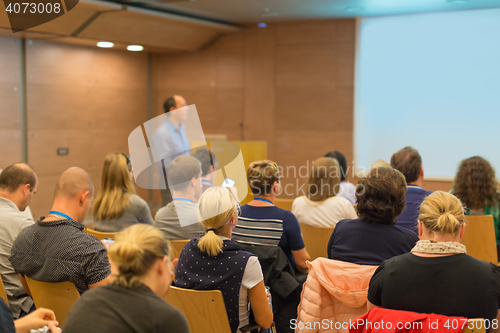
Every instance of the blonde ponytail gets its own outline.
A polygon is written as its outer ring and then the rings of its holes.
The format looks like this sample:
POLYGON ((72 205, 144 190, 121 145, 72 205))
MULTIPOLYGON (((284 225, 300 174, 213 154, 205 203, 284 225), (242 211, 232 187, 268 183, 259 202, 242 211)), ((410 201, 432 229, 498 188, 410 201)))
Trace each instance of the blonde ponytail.
POLYGON ((143 224, 136 224, 125 229, 117 235, 115 243, 112 244, 108 253, 109 257, 119 269, 119 275, 115 278, 114 283, 121 286, 131 288, 136 288, 140 283, 139 278, 148 272, 156 260, 168 256, 169 250, 168 244, 161 231, 151 226, 143 224))
POLYGON ((446 234, 455 234, 464 223, 464 209, 462 204, 458 198, 448 192, 436 191, 427 197, 422 203, 420 209, 419 221, 424 224, 429 231, 445 233, 446 234))
POLYGON ((217 256, 222 250, 223 242, 221 238, 217 236, 216 231, 220 229, 231 219, 234 214, 238 212, 239 207, 231 192, 226 188, 214 186, 207 189, 202 195, 198 203, 198 217, 202 225, 206 230, 206 234, 199 239, 198 246, 201 251, 205 252, 210 256, 217 256))

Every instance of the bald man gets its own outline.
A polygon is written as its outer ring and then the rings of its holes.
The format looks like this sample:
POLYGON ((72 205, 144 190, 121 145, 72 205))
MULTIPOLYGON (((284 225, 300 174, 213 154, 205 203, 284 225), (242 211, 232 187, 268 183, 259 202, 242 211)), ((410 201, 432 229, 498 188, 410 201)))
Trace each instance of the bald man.
POLYGON ((105 247, 97 238, 84 232, 83 222, 90 208, 94 195, 94 188, 91 178, 85 170, 77 167, 72 167, 65 171, 60 177, 57 182, 54 195, 54 202, 50 213, 45 217, 40 217, 35 224, 24 229, 15 240, 9 260, 16 271, 22 275, 40 281, 54 283, 68 281, 74 283, 80 293, 92 288, 108 283, 111 270, 105 247))
POLYGON ((34 310, 33 301, 26 293, 20 280, 18 275, 10 263, 9 258, 14 241, 20 232, 25 228, 34 224, 33 219, 25 214, 26 209, 30 203, 37 189, 38 180, 35 172, 29 165, 22 163, 18 163, 7 167, 0 175, 0 272, 9 302, 14 318, 18 318, 34 310))
MULTIPOLYGON (((166 172, 174 158, 180 155, 190 155, 190 144, 187 138, 185 127, 183 124, 187 116, 186 101, 181 95, 175 95, 168 98, 164 103, 164 110, 167 115, 166 121, 158 127, 150 144, 153 147, 155 155, 164 157, 163 162, 166 172)), ((172 196, 167 183, 167 189, 161 191, 162 195, 162 201, 163 207, 172 201, 172 196)), ((163 175, 163 171, 161 171, 159 175, 163 175)))

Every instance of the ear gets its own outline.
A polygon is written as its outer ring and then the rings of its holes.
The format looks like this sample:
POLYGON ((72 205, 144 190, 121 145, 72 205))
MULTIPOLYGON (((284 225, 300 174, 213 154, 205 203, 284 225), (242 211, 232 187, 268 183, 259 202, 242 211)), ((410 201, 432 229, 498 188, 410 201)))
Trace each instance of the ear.
POLYGON ((84 204, 86 199, 90 194, 90 192, 88 191, 84 191, 80 196, 80 203, 83 205, 84 204))
POLYGON ((424 176, 424 172, 423 165, 420 170, 419 178, 420 177, 422 180, 424 176))
POLYGON ((26 185, 22 185, 22 191, 24 196, 28 195, 27 194, 31 189, 31 188, 30 184, 24 184, 26 185))
POLYGON ((418 236, 421 237, 423 233, 423 225, 420 221, 420 220, 417 221, 418 225, 418 236))
POLYGON ((459 230, 459 238, 462 239, 464 235, 465 227, 466 226, 464 222, 460 227, 459 230))
POLYGON ((273 185, 272 190, 275 195, 278 195, 280 191, 281 186, 279 182, 275 182, 273 185))
POLYGON ((209 173, 213 173, 215 170, 214 166, 212 165, 211 164, 209 171, 209 173))

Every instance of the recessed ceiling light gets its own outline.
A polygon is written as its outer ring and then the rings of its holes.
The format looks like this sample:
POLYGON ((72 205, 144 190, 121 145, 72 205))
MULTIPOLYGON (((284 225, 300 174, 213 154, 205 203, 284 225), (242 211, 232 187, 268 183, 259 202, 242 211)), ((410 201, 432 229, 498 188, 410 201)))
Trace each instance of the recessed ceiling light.
POLYGON ((97 43, 97 46, 103 48, 112 48, 114 45, 115 44, 111 42, 101 41, 97 43))
POLYGON ((143 46, 139 45, 128 45, 127 48, 127 50, 132 51, 141 51, 145 48, 143 46))
POLYGON ((263 23, 259 23, 258 22, 257 27, 261 28, 265 28, 267 25, 268 24, 261 22, 263 23))
POLYGON ((344 10, 347 12, 357 12, 362 10, 365 8, 358 6, 349 6, 344 8, 344 10))

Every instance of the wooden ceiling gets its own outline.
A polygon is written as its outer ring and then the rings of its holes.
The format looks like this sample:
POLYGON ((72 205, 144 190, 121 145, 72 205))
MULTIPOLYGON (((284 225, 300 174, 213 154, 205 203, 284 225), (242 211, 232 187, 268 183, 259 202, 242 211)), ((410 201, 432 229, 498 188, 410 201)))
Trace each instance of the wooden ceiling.
POLYGON ((22 32, 12 33, 3 1, 0 1, 0 36, 18 37, 92 46, 96 46, 97 41, 107 41, 115 43, 115 48, 126 49, 126 45, 142 45, 147 52, 180 52, 201 50, 205 45, 210 44, 223 33, 239 31, 239 27, 232 25, 218 23, 158 12, 151 10, 141 9, 104 1, 80 1, 74 8, 65 14, 51 21, 22 32))

